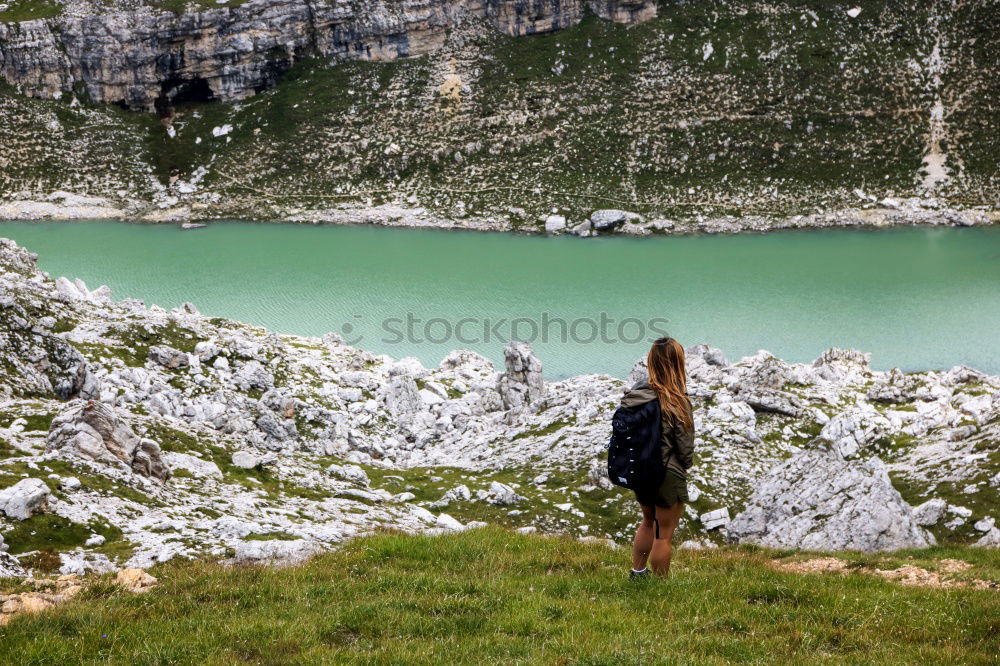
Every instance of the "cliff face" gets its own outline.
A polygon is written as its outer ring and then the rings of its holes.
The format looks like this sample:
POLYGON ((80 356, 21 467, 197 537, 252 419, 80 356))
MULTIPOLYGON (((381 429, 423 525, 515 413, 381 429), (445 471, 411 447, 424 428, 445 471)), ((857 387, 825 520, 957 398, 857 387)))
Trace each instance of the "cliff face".
MULTIPOLYGON (((383 61, 429 53, 442 48, 448 29, 467 18, 485 18, 505 34, 516 36, 553 32, 579 23, 584 13, 584 0, 406 0, 366 4, 337 0, 328 3, 305 0, 252 0, 240 6, 178 15, 146 8, 134 11, 79 17, 66 17, 0 24, 0 75, 30 96, 55 99, 73 91, 95 103, 113 103, 140 110, 166 109, 176 101, 237 100, 274 86, 281 74, 304 56, 320 57, 328 61, 359 60, 383 61)), ((620 23, 641 22, 657 15, 655 0, 590 0, 591 10, 600 17, 620 23)))

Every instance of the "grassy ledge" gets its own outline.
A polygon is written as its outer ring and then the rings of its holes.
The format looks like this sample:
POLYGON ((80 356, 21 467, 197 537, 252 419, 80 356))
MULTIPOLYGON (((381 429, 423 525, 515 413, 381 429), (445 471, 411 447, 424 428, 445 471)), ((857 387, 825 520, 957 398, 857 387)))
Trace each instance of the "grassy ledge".
MULTIPOLYGON (((96 583, 78 599, 39 616, 18 615, 0 634, 0 654, 20 654, 20 663, 199 664, 442 663, 576 663, 580 664, 657 663, 995 663, 1000 653, 1000 594, 993 590, 915 588, 860 575, 807 575, 776 572, 769 564, 780 554, 753 548, 678 552, 673 578, 630 583, 624 578, 627 552, 561 538, 522 537, 495 528, 438 537, 381 534, 349 542, 341 550, 291 569, 227 568, 205 563, 168 563, 153 570, 161 584, 145 596, 119 592, 111 583, 96 583)), ((988 571, 996 571, 973 550, 950 550, 936 555, 961 556, 988 571)))

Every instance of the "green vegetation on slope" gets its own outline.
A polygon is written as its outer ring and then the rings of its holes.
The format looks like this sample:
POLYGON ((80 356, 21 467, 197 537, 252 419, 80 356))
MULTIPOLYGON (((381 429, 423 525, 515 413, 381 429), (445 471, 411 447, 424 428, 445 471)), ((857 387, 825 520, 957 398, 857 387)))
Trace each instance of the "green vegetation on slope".
POLYGON ((54 17, 61 13, 62 7, 59 3, 53 0, 6 0, 0 4, 6 7, 0 14, 0 22, 16 22, 54 17))
POLYGON ((213 664, 428 663, 572 663, 583 664, 686 663, 994 663, 1000 653, 1000 596, 993 590, 912 588, 862 575, 802 575, 773 571, 770 553, 751 549, 678 553, 673 578, 632 583, 625 579, 627 552, 565 539, 522 537, 492 529, 439 537, 380 535, 349 542, 341 550, 292 569, 226 568, 204 563, 168 563, 153 570, 161 585, 143 596, 122 592, 110 583, 95 585, 76 600, 38 616, 19 615, 0 634, 0 654, 19 654, 21 664, 87 662, 118 664, 191 663, 213 664))

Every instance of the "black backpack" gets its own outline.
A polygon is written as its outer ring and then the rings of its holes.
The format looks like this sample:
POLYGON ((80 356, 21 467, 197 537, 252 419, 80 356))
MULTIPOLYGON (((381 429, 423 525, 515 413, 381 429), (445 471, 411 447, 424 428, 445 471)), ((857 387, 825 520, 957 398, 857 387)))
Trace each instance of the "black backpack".
POLYGON ((612 433, 608 447, 608 474, 612 483, 632 490, 643 491, 659 487, 663 480, 665 471, 661 453, 661 417, 659 401, 655 399, 634 407, 619 406, 612 417, 612 433))

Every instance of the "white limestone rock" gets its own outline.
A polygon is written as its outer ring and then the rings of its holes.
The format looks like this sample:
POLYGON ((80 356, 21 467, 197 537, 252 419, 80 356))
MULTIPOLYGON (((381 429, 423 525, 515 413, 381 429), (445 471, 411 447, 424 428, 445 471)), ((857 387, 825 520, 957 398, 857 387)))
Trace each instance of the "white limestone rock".
POLYGON ((729 539, 742 543, 753 543, 769 547, 820 550, 860 550, 866 552, 925 547, 932 543, 932 537, 919 527, 910 507, 892 486, 884 464, 876 458, 865 460, 846 460, 831 450, 813 448, 802 452, 775 468, 752 495, 745 510, 729 524, 729 539))
POLYGON ((980 547, 1000 548, 1000 529, 993 527, 977 541, 973 545, 980 547))
POLYGON ((589 218, 595 230, 601 232, 607 232, 614 231, 622 227, 627 223, 641 220, 641 216, 635 213, 616 209, 601 209, 593 212, 589 218))
POLYGON ((518 341, 510 341, 504 350, 506 372, 499 377, 498 390, 505 408, 509 410, 518 410, 533 406, 538 406, 544 401, 545 389, 541 363, 534 355, 530 343, 518 341))
POLYGON ((47 511, 51 492, 45 482, 36 478, 25 478, 11 486, 0 490, 0 512, 13 519, 23 521, 35 514, 47 511))
POLYGON ((792 375, 790 366, 782 360, 778 359, 765 350, 759 350, 755 356, 743 359, 736 365, 741 366, 740 381, 754 387, 776 389, 780 388, 791 380, 792 375))
POLYGON ((139 474, 163 481, 170 479, 170 470, 163 460, 158 444, 152 440, 139 438, 125 420, 119 417, 113 408, 94 400, 73 400, 53 419, 46 442, 46 450, 58 452, 87 460, 123 466, 139 474))
POLYGON ((984 532, 990 532, 995 526, 995 518, 988 516, 976 522, 973 526, 977 531, 984 532))
POLYGON ((266 369, 258 360, 250 360, 243 364, 233 375, 233 381, 235 385, 243 391, 255 390, 266 390, 274 387, 274 379, 273 374, 266 369))
POLYGON ((467 485, 463 484, 447 490, 440 499, 433 502, 428 506, 435 508, 447 506, 452 502, 457 502, 469 501, 473 498, 471 492, 467 485))
POLYGON ((856 383, 866 381, 871 375, 870 362, 871 354, 851 349, 842 349, 834 347, 826 350, 811 364, 815 376, 828 382, 849 383, 856 383))
POLYGON ((894 430, 891 422, 871 405, 866 404, 862 406, 852 407, 833 417, 821 430, 820 437, 834 444, 835 449, 843 458, 848 459, 856 456, 879 439, 888 435, 894 430))
POLYGON ((231 461, 233 465, 246 469, 260 468, 266 465, 273 464, 277 461, 277 456, 272 452, 263 454, 245 450, 233 452, 231 457, 231 461))
POLYGON ((215 462, 199 458, 193 455, 174 452, 164 452, 162 455, 165 463, 173 470, 183 469, 189 473, 195 478, 200 479, 222 479, 223 477, 221 470, 215 462))
POLYGON ((341 465, 333 464, 328 467, 327 471, 330 475, 356 485, 367 487, 371 484, 368 476, 362 468, 356 465, 350 464, 341 465))
POLYGON ((549 234, 554 234, 559 233, 565 230, 567 226, 567 221, 565 216, 553 214, 546 217, 544 224, 545 232, 549 234))
POLYGON ((162 366, 167 369, 181 369, 190 366, 188 355, 176 349, 166 346, 153 346, 149 348, 148 355, 149 360, 162 366))
POLYGON ((461 531, 466 528, 463 524, 448 514, 442 513, 437 516, 435 526, 438 528, 449 531, 461 531))
POLYGON ((499 482, 493 481, 490 486, 487 499, 491 503, 499 505, 515 505, 525 500, 525 498, 517 493, 511 486, 499 482))
MULTIPOLYGON (((607 461, 597 459, 593 459, 590 464, 587 476, 588 482, 593 486, 605 490, 612 490, 614 486, 611 481, 608 474, 607 461)), ((535 480, 536 485, 540 485, 538 481, 538 476, 535 480)))
POLYGON ((700 514, 699 518, 705 530, 709 531, 725 527, 729 525, 731 521, 728 508, 726 507, 700 514))
POLYGON ((76 477, 65 477, 60 479, 59 484, 60 488, 66 491, 70 492, 78 490, 82 487, 81 481, 76 477))
POLYGON ((305 539, 297 540, 265 540, 241 541, 235 546, 232 560, 233 564, 248 565, 288 566, 303 563, 323 550, 319 543, 305 539))
POLYGON ((925 527, 936 525, 943 517, 946 511, 948 505, 943 499, 937 498, 933 498, 913 508, 913 518, 918 525, 925 527))

